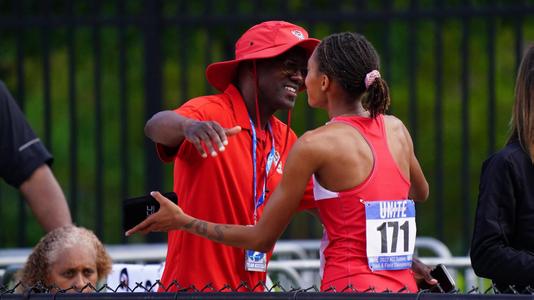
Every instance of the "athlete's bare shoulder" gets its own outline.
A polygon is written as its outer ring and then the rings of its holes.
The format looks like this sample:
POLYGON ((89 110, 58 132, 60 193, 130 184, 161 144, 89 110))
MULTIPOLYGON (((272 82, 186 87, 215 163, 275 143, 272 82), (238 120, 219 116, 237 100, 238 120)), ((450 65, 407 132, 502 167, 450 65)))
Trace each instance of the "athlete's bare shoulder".
POLYGON ((384 118, 385 125, 389 135, 393 134, 394 135, 410 143, 411 143, 411 138, 409 134, 408 130, 405 125, 400 119, 395 116, 391 115, 385 115, 384 118))
POLYGON ((294 167, 299 168, 301 172, 304 169, 310 169, 312 173, 323 165, 331 150, 327 147, 323 146, 326 144, 324 143, 325 135, 329 133, 319 128, 317 129, 311 130, 306 132, 300 137, 297 140, 290 150, 286 164, 286 169, 292 172, 294 167))
POLYGON ((330 125, 324 125, 317 128, 306 132, 299 138, 293 147, 296 151, 302 154, 310 154, 315 157, 325 155, 329 155, 335 149, 338 142, 340 134, 337 129, 330 125))
POLYGON ((405 127, 404 123, 398 118, 396 116, 390 115, 384 115, 384 121, 387 127, 391 129, 398 130, 403 130, 405 127))
POLYGON ((402 155, 399 157, 397 157, 397 163, 402 165, 401 158, 406 156, 404 155, 413 155, 413 142, 410 134, 407 128, 400 119, 394 116, 387 116, 386 124, 385 127, 386 127, 388 143, 390 147, 390 151, 393 153, 397 153, 397 151, 401 151, 402 155))
POLYGON ((322 126, 317 128, 306 132, 298 139, 301 144, 309 146, 317 146, 323 143, 325 138, 329 138, 330 134, 329 130, 324 127, 326 126, 322 126))

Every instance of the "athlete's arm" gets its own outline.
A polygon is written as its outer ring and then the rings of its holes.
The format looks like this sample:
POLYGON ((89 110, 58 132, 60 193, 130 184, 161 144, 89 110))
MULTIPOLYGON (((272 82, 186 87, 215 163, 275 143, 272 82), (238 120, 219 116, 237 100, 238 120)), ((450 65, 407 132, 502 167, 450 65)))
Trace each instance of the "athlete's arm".
POLYGON ((415 155, 413 155, 410 164, 410 177, 411 185, 409 195, 410 199, 420 202, 425 202, 429 195, 429 186, 424 175, 421 167, 415 155))
POLYGON ((185 117, 174 111, 165 110, 157 113, 150 118, 147 122, 144 129, 145 135, 153 141, 170 148, 177 148, 186 139, 191 142, 203 157, 207 157, 205 146, 212 157, 217 155, 216 149, 223 152, 228 142, 226 137, 240 132, 240 127, 236 126, 228 129, 221 127, 220 124, 214 121, 201 121, 185 117))
POLYGON ((314 143, 301 138, 293 147, 288 157, 281 182, 271 196, 257 225, 251 226, 216 224, 197 219, 184 213, 180 208, 157 192, 152 193, 154 197, 160 204, 160 210, 133 228, 126 232, 126 236, 137 232, 164 231, 179 229, 228 245, 261 251, 270 251, 278 238, 286 227, 297 208, 302 197, 309 179, 316 169, 318 169, 322 161, 314 143))
POLYGON ((421 167, 415 154, 413 146, 413 142, 409 133, 405 126, 403 124, 403 129, 408 140, 408 144, 410 148, 410 165, 409 163, 410 181, 411 185, 409 193, 409 198, 415 201, 422 202, 426 201, 429 195, 429 186, 421 167))

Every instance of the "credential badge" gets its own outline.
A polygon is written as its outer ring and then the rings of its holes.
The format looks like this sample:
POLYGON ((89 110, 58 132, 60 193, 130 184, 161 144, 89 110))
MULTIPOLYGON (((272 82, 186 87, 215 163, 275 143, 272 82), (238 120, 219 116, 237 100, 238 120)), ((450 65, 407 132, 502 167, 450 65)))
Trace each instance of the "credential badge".
POLYGON ((279 163, 280 157, 280 155, 278 151, 275 151, 274 161, 273 163, 278 166, 276 170, 278 174, 283 174, 283 169, 281 160, 279 163))

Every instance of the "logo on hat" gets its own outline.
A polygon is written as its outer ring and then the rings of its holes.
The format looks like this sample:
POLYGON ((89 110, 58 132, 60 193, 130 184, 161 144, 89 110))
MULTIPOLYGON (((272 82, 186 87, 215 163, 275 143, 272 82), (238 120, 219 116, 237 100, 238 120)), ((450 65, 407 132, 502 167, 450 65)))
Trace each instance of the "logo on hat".
POLYGON ((299 30, 295 30, 297 29, 293 30, 292 29, 291 33, 300 40, 301 40, 305 39, 305 37, 303 33, 299 30))

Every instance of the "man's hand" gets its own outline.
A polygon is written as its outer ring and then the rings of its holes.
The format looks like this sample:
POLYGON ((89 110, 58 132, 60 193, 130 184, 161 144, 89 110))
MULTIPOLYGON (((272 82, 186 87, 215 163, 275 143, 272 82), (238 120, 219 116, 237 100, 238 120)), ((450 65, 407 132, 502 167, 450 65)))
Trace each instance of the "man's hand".
POLYGON ((228 143, 227 137, 238 134, 241 130, 241 126, 235 126, 231 128, 224 128, 218 123, 214 121, 200 121, 189 119, 189 121, 184 124, 183 130, 185 139, 193 144, 203 158, 207 158, 206 148, 212 157, 218 156, 216 149, 220 152, 224 152, 225 148, 228 143))
POLYGON ((172 230, 179 229, 187 222, 190 217, 183 212, 182 209, 170 200, 162 195, 158 192, 150 192, 151 196, 161 205, 158 211, 148 217, 143 221, 126 232, 125 235, 128 236, 138 232, 145 234, 151 232, 166 232, 172 230))
POLYGON ((414 277, 417 283, 417 285, 420 289, 425 283, 428 285, 434 286, 439 282, 430 275, 431 268, 422 262, 418 259, 414 257, 412 263, 412 270, 414 274, 414 277))

